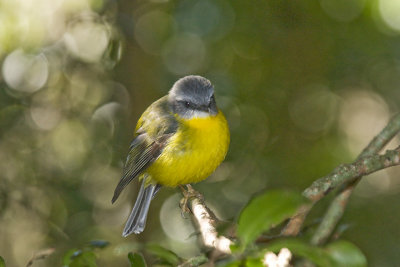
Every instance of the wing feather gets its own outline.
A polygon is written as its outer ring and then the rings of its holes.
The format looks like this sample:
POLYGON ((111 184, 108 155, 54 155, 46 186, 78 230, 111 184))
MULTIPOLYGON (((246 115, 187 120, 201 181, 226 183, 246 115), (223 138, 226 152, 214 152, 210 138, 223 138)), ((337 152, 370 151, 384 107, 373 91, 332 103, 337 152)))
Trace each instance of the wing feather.
POLYGON ((156 141, 149 141, 146 134, 141 134, 134 139, 131 144, 130 149, 124 168, 123 174, 114 192, 114 195, 112 199, 113 204, 119 196, 122 191, 129 183, 146 169, 150 164, 156 160, 161 153, 165 145, 169 135, 166 135, 156 141))
POLYGON ((167 97, 163 97, 151 105, 143 114, 139 120, 136 129, 137 136, 135 138, 131 143, 126 161, 124 167, 122 176, 118 184, 115 189, 112 201, 114 203, 124 188, 134 179, 142 173, 158 158, 169 139, 176 131, 178 126, 177 121, 169 109, 167 97))

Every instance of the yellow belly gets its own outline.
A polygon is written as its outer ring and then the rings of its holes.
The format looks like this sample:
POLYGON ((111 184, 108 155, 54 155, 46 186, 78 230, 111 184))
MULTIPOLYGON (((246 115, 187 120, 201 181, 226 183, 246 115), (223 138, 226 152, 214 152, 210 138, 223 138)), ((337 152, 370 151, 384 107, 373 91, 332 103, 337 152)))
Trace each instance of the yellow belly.
POLYGON ((216 116, 212 116, 204 118, 197 118, 188 120, 178 119, 180 123, 177 133, 172 136, 158 159, 148 168, 146 172, 150 177, 151 180, 165 186, 174 187, 178 185, 198 182, 208 177, 224 159, 228 149, 230 138, 228 124, 221 111, 216 116))

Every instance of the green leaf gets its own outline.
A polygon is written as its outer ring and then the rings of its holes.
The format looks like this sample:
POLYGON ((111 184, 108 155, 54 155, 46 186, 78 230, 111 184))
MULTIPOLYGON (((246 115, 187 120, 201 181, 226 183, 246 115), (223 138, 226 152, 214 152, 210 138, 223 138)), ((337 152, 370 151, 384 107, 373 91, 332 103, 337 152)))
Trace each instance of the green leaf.
POLYGON ((72 261, 72 257, 73 259, 74 255, 76 255, 80 253, 82 253, 82 251, 77 249, 70 249, 69 251, 64 254, 63 259, 63 266, 69 266, 72 261))
POLYGON ((246 259, 240 260, 236 260, 222 265, 218 265, 216 266, 233 267, 264 267, 264 266, 261 259, 259 258, 248 258, 246 259))
POLYGON ((70 267, 97 267, 96 261, 96 257, 93 251, 85 251, 74 257, 73 258, 69 266, 70 267))
POLYGON ((328 245, 324 248, 312 246, 302 241, 295 239, 288 239, 271 243, 267 248, 271 251, 278 253, 282 247, 288 248, 292 254, 308 259, 318 266, 327 267, 339 267, 343 266, 350 267, 364 267, 368 265, 365 257, 361 251, 354 245, 346 241, 338 241, 328 245))
POLYGON ((268 230, 273 226, 281 222, 295 213, 299 206, 305 202, 305 199, 298 193, 283 191, 269 191, 252 199, 242 212, 239 218, 239 223, 237 231, 243 247, 245 247, 252 242, 263 232, 268 230))
POLYGON ((334 261, 331 258, 327 251, 322 248, 310 245, 302 241, 295 239, 288 239, 284 240, 281 240, 274 242, 267 246, 268 250, 278 254, 283 247, 289 249, 292 254, 305 258, 311 261, 315 264, 322 267, 335 267, 336 265, 334 261))
POLYGON ((230 248, 231 252, 235 254, 236 253, 240 253, 241 251, 240 246, 236 243, 232 243, 230 246, 230 248))
POLYGON ((147 266, 144 259, 142 255, 138 253, 131 253, 131 251, 128 255, 128 259, 129 259, 131 265, 129 266, 134 267, 145 267, 147 266))
POLYGON ((180 262, 180 258, 173 252, 160 246, 155 244, 151 244, 146 247, 147 251, 152 254, 156 256, 165 262, 172 265, 173 266, 177 266, 180 262))
POLYGON ((366 258, 359 248, 353 244, 347 241, 342 240, 334 242, 328 245, 325 249, 337 266, 356 267, 363 267, 367 266, 367 262, 366 258))
POLYGON ((248 258, 246 261, 246 262, 245 266, 248 267, 264 267, 264 265, 261 259, 259 258, 248 258))
POLYGON ((0 255, 0 267, 5 267, 6 265, 5 266, 5 261, 0 255))
MULTIPOLYGON (((243 266, 242 261, 236 260, 238 261, 229 262, 231 263, 225 264, 222 266, 226 267, 239 267, 243 266)), ((219 265, 218 265, 216 266, 221 266, 219 265)))
POLYGON ((183 264, 181 265, 185 266, 189 266, 194 267, 202 265, 208 262, 208 257, 205 255, 201 255, 189 259, 183 264))

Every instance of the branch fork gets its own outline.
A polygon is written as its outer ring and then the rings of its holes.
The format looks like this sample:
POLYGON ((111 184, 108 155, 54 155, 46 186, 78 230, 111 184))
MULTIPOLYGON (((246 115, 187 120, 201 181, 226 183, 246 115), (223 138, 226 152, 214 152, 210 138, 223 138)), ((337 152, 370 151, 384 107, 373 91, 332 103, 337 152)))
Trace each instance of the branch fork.
POLYGON ((331 235, 342 216, 352 193, 354 189, 362 177, 369 174, 385 168, 395 166, 400 164, 400 147, 393 150, 387 150, 383 156, 378 154, 400 131, 400 114, 394 116, 384 129, 373 139, 352 164, 342 165, 336 168, 332 173, 313 182, 309 187, 303 191, 303 195, 312 201, 310 204, 302 206, 290 220, 281 233, 286 236, 295 236, 299 233, 304 222, 309 212, 316 203, 334 189, 339 188, 337 195, 332 202, 311 240, 312 245, 321 245, 325 243, 331 235))

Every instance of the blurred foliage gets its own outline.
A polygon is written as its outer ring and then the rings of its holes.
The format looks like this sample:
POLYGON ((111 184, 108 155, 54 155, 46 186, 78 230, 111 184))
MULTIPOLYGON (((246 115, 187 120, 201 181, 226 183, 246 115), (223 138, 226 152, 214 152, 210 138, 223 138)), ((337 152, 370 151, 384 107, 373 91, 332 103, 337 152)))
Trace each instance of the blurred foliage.
POLYGON ((323 248, 312 246, 304 242, 297 240, 282 240, 274 243, 268 246, 268 250, 279 252, 280 249, 284 247, 288 248, 294 255, 301 256, 309 260, 318 266, 334 266, 363 267, 367 266, 367 262, 365 257, 361 251, 357 247, 350 243, 342 240, 336 241, 323 248))
MULTIPOLYGON (((398 0, 309 1, 145 0, 138 1, 124 0, 0 0, 0 253, 8 266, 25 266, 31 256, 44 248, 55 247, 55 252, 40 263, 44 266, 59 266, 69 251, 83 251, 74 258, 68 255, 69 263, 80 261, 101 266, 129 266, 128 253, 142 251, 149 266, 164 257, 145 250, 147 243, 152 243, 174 252, 181 263, 202 253, 196 241, 196 231, 189 220, 182 219, 178 205, 180 196, 172 189, 162 189, 152 204, 146 231, 139 236, 121 237, 122 228, 133 202, 135 186, 128 190, 114 206, 110 202, 114 188, 117 183, 137 118, 151 102, 167 93, 174 81, 187 74, 200 74, 211 80, 215 84, 217 103, 228 118, 232 137, 230 150, 226 160, 209 179, 194 186, 202 193, 217 216, 231 223, 238 222, 239 212, 254 194, 278 188, 285 188, 299 192, 319 177, 328 173, 339 164, 352 160, 400 107, 400 25, 398 0), (111 242, 103 250, 87 246, 88 240, 100 240, 111 242)), ((364 178, 358 187, 343 220, 344 225, 351 225, 342 237, 356 244, 365 253, 370 266, 392 266, 400 261, 398 219, 400 182, 397 167, 364 178)), ((354 259, 364 259, 353 245, 338 245, 320 249, 339 262, 337 255, 355 254, 354 259)), ((318 204, 308 223, 321 216, 328 203, 329 198, 318 204)), ((299 248, 298 256, 311 258, 299 248)))
POLYGON ((151 254, 155 256, 162 261, 160 263, 163 265, 170 266, 178 266, 178 265, 181 261, 181 260, 178 255, 177 255, 173 252, 158 245, 154 244, 149 244, 151 245, 146 246, 146 250, 151 254))
POLYGON ((96 249, 102 249, 106 248, 109 244, 109 242, 101 240, 92 241, 82 249, 71 249, 64 254, 63 259, 63 267, 88 267, 97 266, 96 261, 97 258, 95 252, 96 249))
POLYGON ((276 191, 268 191, 261 195, 254 197, 251 201, 242 211, 239 218, 237 232, 238 237, 242 243, 243 249, 251 243, 264 232, 270 231, 270 228, 293 216, 300 206, 306 202, 299 193, 280 191, 274 190, 276 191))
POLYGON ((144 259, 142 255, 138 253, 129 253, 128 256, 131 266, 132 267, 145 267, 147 266, 144 259))

